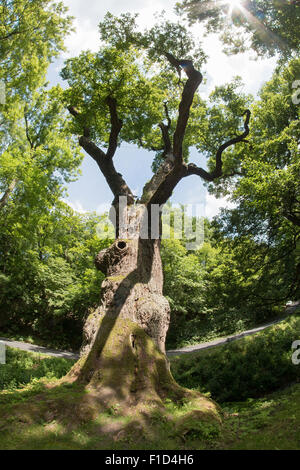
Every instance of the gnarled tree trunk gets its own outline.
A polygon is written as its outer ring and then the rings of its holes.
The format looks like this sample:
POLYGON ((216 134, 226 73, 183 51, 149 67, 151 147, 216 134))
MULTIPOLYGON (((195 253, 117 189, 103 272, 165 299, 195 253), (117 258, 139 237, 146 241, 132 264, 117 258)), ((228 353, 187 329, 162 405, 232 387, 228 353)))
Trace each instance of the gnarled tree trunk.
MULTIPOLYGON (((176 383, 170 372, 168 359, 165 354, 165 341, 170 319, 170 309, 168 301, 163 297, 163 275, 159 239, 142 239, 138 236, 129 239, 121 238, 119 232, 119 236, 111 246, 98 254, 95 261, 97 268, 107 275, 102 285, 102 303, 88 318, 84 328, 84 342, 81 352, 81 358, 72 369, 69 376, 81 383, 100 390, 107 403, 124 401, 128 403, 157 402, 170 395, 181 399, 187 392, 176 383)), ((131 217, 130 226, 135 225, 131 217)))
MULTIPOLYGON (((111 247, 99 253, 96 259, 96 266, 108 275, 102 285, 103 293, 103 303, 99 310, 109 316, 129 320, 140 326, 152 339, 161 352, 165 353, 165 340, 169 324, 170 310, 168 302, 163 296, 162 290, 163 286, 163 275, 159 248, 160 240, 122 240, 118 239, 111 247)), ((85 328, 87 344, 83 348, 83 353, 88 353, 95 339, 95 328, 93 328, 93 321, 89 321, 85 328)))

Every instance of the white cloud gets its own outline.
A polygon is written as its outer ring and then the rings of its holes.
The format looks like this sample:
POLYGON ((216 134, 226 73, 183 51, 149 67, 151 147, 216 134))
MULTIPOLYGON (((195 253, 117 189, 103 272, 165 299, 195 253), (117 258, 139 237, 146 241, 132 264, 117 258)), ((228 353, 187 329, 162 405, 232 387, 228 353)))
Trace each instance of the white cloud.
POLYGON ((69 8, 69 14, 75 17, 74 24, 76 31, 70 34, 66 40, 66 45, 68 52, 64 54, 64 58, 78 55, 81 51, 89 49, 94 52, 99 49, 100 42, 99 38, 98 25, 108 11, 116 15, 127 12, 135 13, 139 13, 138 25, 143 28, 151 25, 155 23, 154 13, 166 9, 168 12, 168 19, 175 18, 175 14, 172 11, 174 7, 174 0, 145 0, 141 3, 140 0, 133 0, 125 5, 124 1, 118 0, 107 2, 99 2, 99 0, 90 0, 87 2, 84 0, 64 0, 65 5, 69 8))
POLYGON ((77 55, 84 50, 90 50, 93 52, 99 51, 100 42, 98 30, 97 26, 93 25, 90 19, 87 18, 81 19, 76 18, 73 23, 76 30, 67 37, 65 43, 67 50, 63 55, 64 58, 73 57, 77 55))
POLYGON ((212 195, 211 196, 208 192, 206 195, 205 212, 205 216, 210 219, 214 217, 219 214, 221 208, 231 209, 235 207, 235 205, 227 200, 227 198, 220 198, 218 199, 212 195))
POLYGON ((96 213, 100 215, 103 215, 105 213, 109 212, 109 211, 111 207, 111 203, 101 203, 98 207, 97 205, 96 213))
POLYGON ((83 214, 87 212, 88 212, 88 210, 84 208, 81 202, 77 200, 73 201, 69 201, 69 200, 62 198, 63 202, 70 206, 73 210, 79 213, 83 214))
MULTIPOLYGON (((270 78, 274 70, 276 62, 276 58, 266 59, 261 59, 253 60, 253 55, 250 51, 245 53, 231 56, 227 56, 223 51, 223 46, 220 42, 217 35, 210 34, 203 42, 203 47, 205 52, 209 57, 208 61, 203 67, 207 83, 201 86, 199 91, 203 98, 206 98, 215 87, 230 82, 234 76, 240 76, 245 86, 245 92, 256 95, 264 82, 270 78)), ((195 31, 195 27, 192 29, 195 31)))

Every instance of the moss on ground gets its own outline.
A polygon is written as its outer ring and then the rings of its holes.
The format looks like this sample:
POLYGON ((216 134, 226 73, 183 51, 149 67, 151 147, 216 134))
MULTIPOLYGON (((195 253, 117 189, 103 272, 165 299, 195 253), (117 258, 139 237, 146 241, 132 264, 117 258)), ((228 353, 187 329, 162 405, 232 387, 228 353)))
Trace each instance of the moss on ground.
POLYGON ((223 405, 224 417, 222 439, 215 442, 215 448, 222 449, 247 450, 300 450, 300 384, 295 384, 283 390, 275 392, 261 399, 250 399, 244 402, 223 405))
POLYGON ((88 356, 81 358, 72 368, 68 375, 59 380, 44 379, 39 382, 35 381, 20 390, 5 391, 0 398, 0 448, 6 449, 91 448, 153 448, 168 449, 185 448, 186 435, 192 430, 202 436, 209 436, 213 428, 216 435, 219 431, 221 423, 218 405, 197 391, 191 391, 177 385, 169 371, 168 362, 144 330, 128 320, 109 318, 100 326, 101 334, 95 339, 95 346, 88 356), (200 416, 202 424, 198 425, 200 416), (161 441, 161 432, 164 437, 161 441))

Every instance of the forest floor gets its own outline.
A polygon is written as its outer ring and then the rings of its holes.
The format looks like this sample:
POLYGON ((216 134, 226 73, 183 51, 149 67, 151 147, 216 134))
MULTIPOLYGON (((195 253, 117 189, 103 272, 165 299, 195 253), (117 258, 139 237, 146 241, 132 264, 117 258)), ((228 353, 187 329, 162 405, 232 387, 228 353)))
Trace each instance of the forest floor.
MULTIPOLYGON (((160 413, 153 413, 145 423, 132 417, 119 415, 117 410, 110 410, 101 413, 92 420, 75 420, 65 422, 57 417, 57 410, 53 408, 59 398, 66 397, 75 404, 82 392, 71 387, 49 392, 48 402, 39 402, 39 395, 34 388, 16 392, 11 395, 2 392, 0 402, 0 449, 36 450, 43 449, 76 450, 187 450, 221 449, 276 450, 300 449, 300 384, 295 384, 285 389, 269 395, 261 399, 254 399, 243 402, 222 405, 222 424, 218 427, 196 419, 185 421, 181 419, 181 412, 174 405, 166 403, 166 413, 163 420, 160 413), (32 420, 31 412, 33 393, 36 397, 34 406, 40 408, 39 419, 32 420)), ((186 404, 185 417, 189 410, 186 404)))
POLYGON ((124 415, 117 404, 107 409, 88 409, 89 392, 80 386, 72 384, 60 384, 57 380, 68 372, 74 361, 65 358, 47 357, 39 354, 7 348, 7 364, 0 367, 0 449, 146 450, 246 449, 253 450, 300 449, 300 365, 293 365, 291 359, 291 344, 300 335, 300 320, 298 314, 288 317, 286 321, 235 342, 230 342, 222 346, 171 358, 171 369, 176 380, 183 386, 196 389, 208 396, 212 395, 220 404, 221 423, 207 419, 189 402, 176 404, 170 400, 165 400, 163 409, 153 409, 144 415, 133 413, 124 415), (222 400, 225 391, 228 399, 222 400))

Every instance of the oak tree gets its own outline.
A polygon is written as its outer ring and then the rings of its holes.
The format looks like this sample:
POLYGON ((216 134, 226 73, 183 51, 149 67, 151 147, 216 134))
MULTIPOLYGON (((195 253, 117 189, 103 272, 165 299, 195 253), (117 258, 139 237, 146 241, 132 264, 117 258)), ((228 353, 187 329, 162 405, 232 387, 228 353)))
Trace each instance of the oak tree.
POLYGON ((250 111, 246 107, 248 98, 236 92, 236 83, 215 92, 218 105, 206 103, 197 92, 204 78, 199 69, 203 67, 205 55, 188 30, 180 23, 174 24, 164 20, 150 29, 140 33, 134 17, 127 14, 117 18, 108 13, 100 25, 101 47, 98 53, 83 52, 76 58, 67 61, 61 75, 70 84, 63 97, 74 120, 70 132, 79 135, 79 144, 97 164, 113 194, 112 213, 115 217, 116 233, 115 242, 96 256, 96 266, 107 276, 102 285, 102 300, 100 305, 88 318, 85 327, 85 343, 82 349, 82 356, 69 375, 72 379, 101 390, 101 396, 113 401, 127 400, 131 403, 156 402, 167 395, 179 398, 188 393, 175 383, 170 373, 165 353, 165 339, 169 324, 170 307, 163 295, 163 276, 160 252, 161 224, 151 218, 153 208, 162 207, 169 199, 174 189, 183 178, 195 175, 210 183, 239 172, 239 161, 232 161, 232 149, 237 146, 242 150, 249 132, 250 111), (154 153, 154 175, 145 185, 138 199, 121 174, 115 168, 114 157, 121 142, 133 143, 154 153), (202 166, 189 163, 189 151, 196 145, 203 157, 208 156, 207 168, 204 160, 202 166), (129 229, 123 223, 126 219, 129 229))

